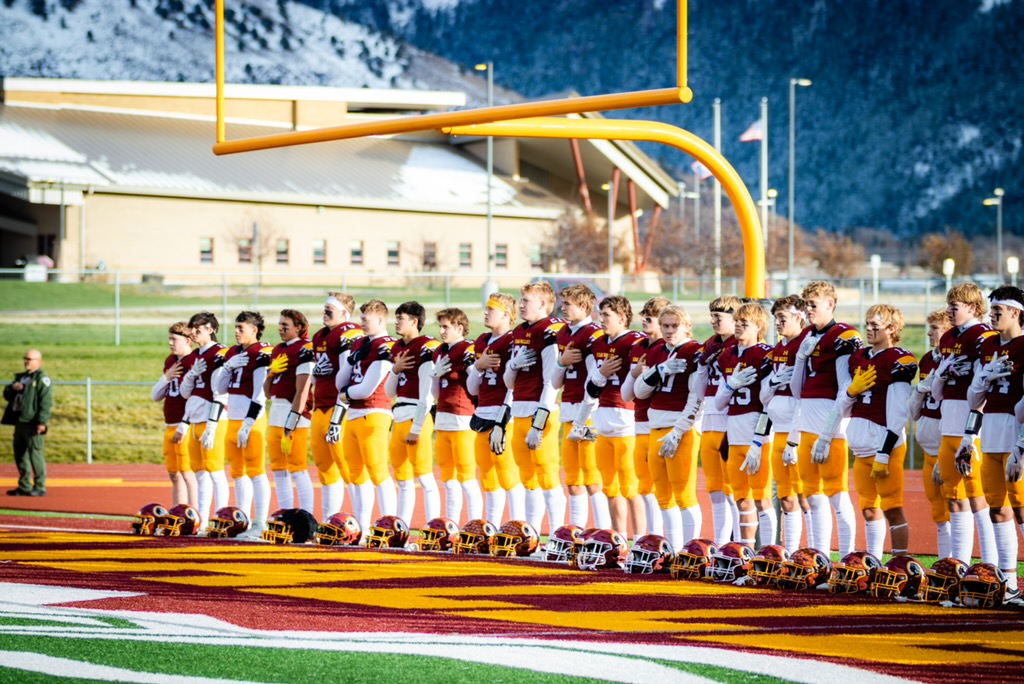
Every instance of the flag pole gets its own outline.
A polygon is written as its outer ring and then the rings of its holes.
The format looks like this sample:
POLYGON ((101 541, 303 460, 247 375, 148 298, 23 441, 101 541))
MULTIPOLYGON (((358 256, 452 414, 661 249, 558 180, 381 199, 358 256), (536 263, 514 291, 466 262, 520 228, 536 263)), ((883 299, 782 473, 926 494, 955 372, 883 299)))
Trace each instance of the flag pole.
MULTIPOLYGON (((714 182, 714 233, 713 237, 714 253, 714 291, 716 297, 721 296, 722 292, 721 277, 722 273, 721 262, 721 230, 722 208, 722 185, 715 177, 714 182)), ((714 137, 714 146, 716 151, 720 153, 722 148, 721 135, 721 101, 718 97, 713 101, 714 137)))
POLYGON ((762 231, 765 249, 766 260, 767 260, 768 240, 768 127, 768 97, 762 97, 760 110, 761 146, 760 202, 762 231))

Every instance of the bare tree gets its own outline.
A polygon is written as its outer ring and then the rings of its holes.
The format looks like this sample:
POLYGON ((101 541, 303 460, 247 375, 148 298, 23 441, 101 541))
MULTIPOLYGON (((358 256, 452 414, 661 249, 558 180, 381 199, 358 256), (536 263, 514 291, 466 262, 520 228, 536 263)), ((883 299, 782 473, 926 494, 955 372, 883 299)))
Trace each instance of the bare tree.
POLYGON ((863 266, 865 259, 865 251, 863 245, 856 242, 849 236, 830 232, 819 228, 816 233, 814 240, 813 257, 822 271, 834 278, 845 278, 852 277, 863 266))
MULTIPOLYGON (((541 257, 544 270, 549 271, 601 272, 607 269, 608 237, 606 222, 574 209, 568 209, 558 220, 553 230, 549 233, 541 244, 541 257)), ((615 261, 627 269, 632 262, 632 257, 626 237, 621 235, 614 238, 613 248, 615 261)))
POLYGON ((261 213, 248 213, 227 230, 227 239, 238 249, 238 263, 243 264, 255 264, 255 269, 257 273, 257 284, 261 284, 263 265, 277 254, 278 240, 282 238, 283 234, 275 225, 273 219, 261 213))
POLYGON ((957 230, 952 230, 947 227, 945 233, 930 233, 923 236, 920 243, 921 255, 920 265, 933 273, 943 275, 943 263, 946 258, 954 258, 957 274, 972 274, 974 270, 974 256, 972 246, 964 236, 957 230))

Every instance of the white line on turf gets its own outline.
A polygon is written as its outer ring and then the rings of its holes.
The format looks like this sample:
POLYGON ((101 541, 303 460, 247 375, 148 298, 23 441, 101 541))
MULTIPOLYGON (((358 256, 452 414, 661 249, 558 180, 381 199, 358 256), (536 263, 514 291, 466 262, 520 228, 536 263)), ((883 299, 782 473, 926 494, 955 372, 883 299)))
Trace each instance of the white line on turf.
POLYGON ((75 660, 19 651, 0 651, 0 661, 3 667, 42 674, 53 677, 88 679, 115 682, 137 682, 145 684, 162 684, 172 681, 178 684, 246 684, 239 680, 233 680, 134 671, 126 669, 100 665, 75 660))

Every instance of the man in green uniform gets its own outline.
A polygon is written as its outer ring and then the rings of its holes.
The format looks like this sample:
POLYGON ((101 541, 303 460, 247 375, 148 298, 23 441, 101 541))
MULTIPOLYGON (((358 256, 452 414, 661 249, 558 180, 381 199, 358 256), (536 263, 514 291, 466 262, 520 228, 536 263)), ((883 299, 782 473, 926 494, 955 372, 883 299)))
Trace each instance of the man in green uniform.
POLYGON ((14 425, 14 457, 19 473, 18 488, 6 492, 10 496, 46 496, 46 471, 44 455, 44 440, 53 407, 52 382, 42 369, 42 356, 40 350, 30 349, 25 353, 24 360, 25 371, 15 376, 15 381, 4 388, 4 398, 9 402, 0 422, 7 425, 14 425))

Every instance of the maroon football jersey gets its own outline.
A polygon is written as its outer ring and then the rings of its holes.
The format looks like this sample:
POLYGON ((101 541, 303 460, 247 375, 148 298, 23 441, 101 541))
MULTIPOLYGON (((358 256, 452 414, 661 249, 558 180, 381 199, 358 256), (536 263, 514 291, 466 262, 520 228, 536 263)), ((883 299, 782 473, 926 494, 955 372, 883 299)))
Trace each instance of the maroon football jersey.
MULTIPOLYGON (((919 362, 919 369, 920 375, 919 382, 924 381, 937 367, 940 359, 937 350, 929 350, 923 354, 919 362)), ((925 417, 937 419, 941 419, 940 402, 933 398, 930 392, 923 402, 920 417, 925 417)))
POLYGON ((760 389, 759 384, 771 371, 771 355, 772 349, 768 344, 760 343, 741 351, 738 345, 731 345, 724 350, 718 359, 718 365, 722 375, 722 383, 733 373, 748 367, 758 368, 757 378, 754 383, 733 392, 729 404, 727 413, 731 416, 762 412, 764 410, 760 398, 760 389))
MULTIPOLYGON (((663 340, 653 340, 648 338, 633 347, 632 347, 629 360, 630 367, 643 362, 646 364, 648 354, 654 346, 664 344, 663 340)), ((648 411, 651 401, 651 397, 642 398, 634 396, 634 420, 638 423, 648 422, 648 411)), ((636 382, 642 381, 637 377, 636 382)))
POLYGON ((982 339, 980 350, 980 361, 982 365, 989 363, 996 356, 1007 356, 1012 365, 1011 374, 992 383, 989 387, 983 412, 987 414, 1001 413, 1014 415, 1014 407, 1024 394, 1024 336, 1019 336, 1002 345, 998 333, 982 339))
MULTIPOLYGON (((738 344, 734 335, 723 341, 719 335, 714 335, 704 342, 701 348, 700 354, 701 358, 707 358, 724 349, 738 344)), ((710 363, 707 384, 704 397, 708 398, 712 397, 717 393, 717 389, 723 379, 716 360, 716 362, 710 363)))
POLYGON ((887 425, 887 405, 888 389, 890 385, 900 382, 911 383, 917 372, 917 363, 915 357, 903 348, 893 347, 884 350, 869 358, 870 349, 859 349, 850 356, 850 364, 851 377, 859 369, 864 369, 874 365, 876 372, 875 386, 857 396, 852 409, 851 417, 862 418, 882 426, 887 425))
MULTIPOLYGON (((377 361, 392 361, 391 349, 396 340, 386 335, 375 338, 364 336, 353 341, 348 361, 353 365, 350 385, 355 385, 362 382, 371 365, 377 361)), ((384 381, 382 381, 368 398, 358 400, 350 398, 350 409, 390 409, 392 403, 386 394, 384 381)))
MULTIPOLYGON (((988 337, 994 337, 998 339, 998 335, 987 324, 979 323, 961 332, 956 326, 945 332, 940 339, 939 350, 943 357, 958 356, 972 364, 979 358, 981 341, 988 337)), ((950 375, 945 382, 943 389, 943 400, 966 400, 967 391, 972 381, 972 374, 961 376, 950 375)))
MULTIPOLYGON (((682 373, 674 374, 662 379, 662 383, 659 389, 649 398, 651 409, 666 411, 682 411, 689 397, 689 383, 691 375, 698 370, 697 360, 703 345, 697 341, 691 340, 675 348, 675 359, 687 359, 687 369, 682 373)), ((667 360, 670 353, 663 340, 655 344, 647 351, 646 360, 648 367, 652 367, 667 360)), ((644 382, 638 378, 637 382, 644 382)))
POLYGON ((244 396, 250 399, 253 395, 254 390, 253 379, 254 381, 253 371, 258 368, 269 366, 272 347, 267 343, 261 341, 255 343, 244 349, 239 345, 234 345, 226 349, 217 357, 220 361, 221 365, 228 360, 239 354, 248 355, 248 363, 244 366, 228 370, 230 377, 227 394, 244 396))
POLYGON ((420 396, 420 379, 419 375, 420 367, 425 363, 433 359, 434 352, 440 345, 440 341, 428 336, 422 335, 406 343, 403 339, 396 339, 391 349, 392 360, 403 354, 411 355, 414 361, 412 368, 398 374, 397 400, 418 401, 420 396))
POLYGON ((280 343, 274 348, 271 354, 271 361, 282 355, 287 357, 288 363, 286 370, 282 373, 275 375, 271 385, 270 394, 271 398, 281 398, 290 401, 294 399, 297 387, 296 382, 296 371, 301 364, 313 362, 312 343, 308 340, 303 339, 290 344, 280 343))
POLYGON ((186 356, 183 363, 186 369, 190 369, 200 357, 207 365, 206 371, 200 377, 196 379, 191 394, 207 401, 213 401, 211 382, 212 375, 217 365, 216 359, 218 359, 220 353, 225 347, 218 343, 214 343, 203 353, 196 349, 186 356))
POLYGON ((513 389, 513 397, 515 401, 535 402, 540 400, 544 385, 542 355, 545 348, 556 343, 557 332, 566 325, 563 320, 553 317, 546 317, 532 324, 524 322, 514 328, 512 332, 512 354, 516 353, 516 349, 532 349, 537 355, 536 363, 520 370, 516 376, 513 389))
POLYGON ((442 356, 447 356, 452 364, 448 372, 439 378, 439 387, 437 403, 437 412, 465 416, 471 416, 474 411, 473 401, 466 388, 466 382, 469 366, 475 362, 474 344, 467 340, 462 340, 450 346, 443 343, 434 351, 433 360, 435 365, 442 356))
MULTIPOLYGON (((795 366, 797 351, 805 336, 809 332, 809 328, 788 342, 779 341, 773 349, 770 356, 773 364, 773 369, 777 371, 786 366, 795 366)), ((790 384, 776 387, 775 396, 792 397, 792 389, 790 384)))
POLYGON ((633 348, 647 338, 642 333, 630 330, 613 340, 606 334, 594 342, 592 351, 599 368, 607 361, 615 357, 622 359, 622 364, 616 373, 608 378, 598 400, 598 407, 633 409, 633 402, 626 402, 621 396, 621 384, 630 370, 629 359, 633 348))
POLYGON ((345 322, 332 329, 324 327, 312 337, 312 349, 314 361, 313 378, 314 383, 312 398, 316 410, 332 410, 337 400, 338 392, 335 381, 338 370, 339 357, 345 350, 349 349, 354 341, 364 336, 362 329, 357 323, 345 322))
MULTIPOLYGON (((169 425, 179 423, 183 419, 185 410, 186 400, 180 393, 180 382, 182 375, 170 380, 168 384, 166 393, 163 402, 163 411, 165 420, 165 424, 169 425)), ((173 365, 180 360, 174 355, 170 354, 165 360, 163 367, 164 374, 173 365)), ((190 358, 191 354, 184 358, 190 358)))
POLYGON ((476 403, 481 407, 498 406, 504 404, 508 389, 503 378, 504 369, 510 358, 513 338, 512 332, 510 330, 490 343, 491 333, 485 333, 478 338, 472 346, 477 359, 485 353, 497 353, 501 361, 497 368, 488 370, 483 373, 476 403))
POLYGON ((587 375, 586 362, 587 356, 592 353, 593 342, 604 335, 603 329, 597 324, 593 322, 583 326, 573 334, 568 324, 557 331, 556 340, 560 354, 570 347, 578 349, 583 353, 580 361, 566 368, 562 390, 562 401, 568 403, 578 403, 584 401, 586 379, 587 375))
MULTIPOLYGON (((833 322, 826 327, 822 334, 817 336, 818 342, 807 361, 806 373, 801 392, 801 399, 836 399, 839 389, 836 367, 837 361, 843 356, 847 356, 864 346, 857 330, 844 323, 833 322)), ((804 335, 812 333, 805 331, 804 335)))

